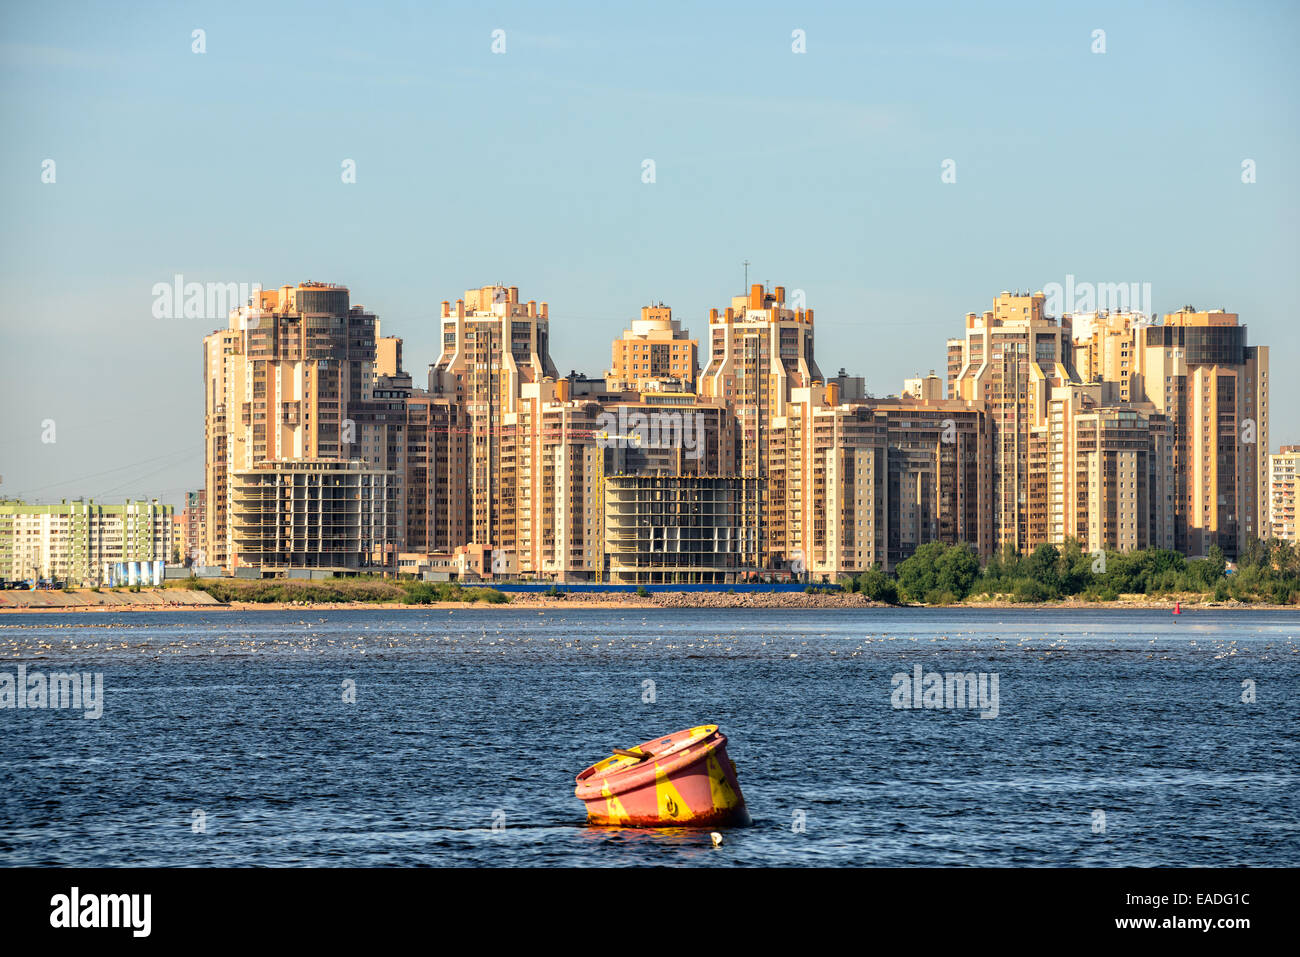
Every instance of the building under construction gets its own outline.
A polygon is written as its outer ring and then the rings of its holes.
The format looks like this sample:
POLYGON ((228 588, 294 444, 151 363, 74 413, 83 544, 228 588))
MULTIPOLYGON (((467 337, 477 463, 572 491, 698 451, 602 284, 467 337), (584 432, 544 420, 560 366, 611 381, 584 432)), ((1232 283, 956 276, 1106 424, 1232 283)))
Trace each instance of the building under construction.
POLYGON ((264 573, 297 568, 328 569, 343 573, 369 567, 397 566, 392 546, 397 540, 397 472, 369 468, 362 462, 295 461, 261 463, 256 468, 231 472, 231 521, 233 554, 240 566, 260 567, 264 573))
POLYGON ((758 570, 756 541, 752 522, 746 520, 747 503, 755 503, 757 479, 733 477, 703 477, 695 475, 618 475, 604 478, 604 539, 610 584, 721 584, 738 582, 758 570))

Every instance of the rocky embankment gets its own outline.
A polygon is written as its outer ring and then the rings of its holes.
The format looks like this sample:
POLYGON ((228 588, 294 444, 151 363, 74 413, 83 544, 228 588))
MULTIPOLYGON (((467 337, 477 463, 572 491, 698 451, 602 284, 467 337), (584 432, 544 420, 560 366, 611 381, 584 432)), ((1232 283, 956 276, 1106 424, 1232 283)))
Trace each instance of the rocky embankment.
MULTIPOLYGON (((390 601, 326 601, 223 602, 204 591, 172 588, 111 591, 0 591, 0 614, 20 612, 179 611, 188 609, 208 611, 275 610, 301 608, 329 609, 370 608, 394 610, 446 610, 489 607, 499 609, 542 610, 608 606, 624 608, 797 609, 886 608, 891 606, 869 600, 862 593, 832 592, 655 592, 644 596, 626 592, 566 592, 556 597, 537 593, 510 593, 507 605, 448 601, 412 604, 390 601)), ((1058 608, 1075 609, 1173 609, 1175 600, 1181 601, 1182 610, 1209 609, 1294 610, 1294 606, 1280 606, 1263 603, 1217 602, 1195 595, 1154 598, 1143 595, 1125 595, 1112 602, 1089 602, 1077 599, 1031 604, 1005 599, 972 598, 961 604, 931 607, 1010 609, 1058 608)))
POLYGON ((204 592, 170 588, 164 589, 143 588, 136 592, 126 589, 93 591, 88 589, 60 590, 12 590, 0 591, 0 611, 83 611, 106 610, 168 610, 193 607, 211 608, 223 606, 216 599, 204 592))
POLYGON ((568 592, 557 598, 550 598, 543 595, 511 594, 511 604, 541 607, 560 605, 567 607, 613 605, 628 607, 733 608, 830 608, 869 607, 876 605, 862 594, 818 591, 814 593, 796 592, 656 592, 643 596, 632 593, 588 593, 568 592))

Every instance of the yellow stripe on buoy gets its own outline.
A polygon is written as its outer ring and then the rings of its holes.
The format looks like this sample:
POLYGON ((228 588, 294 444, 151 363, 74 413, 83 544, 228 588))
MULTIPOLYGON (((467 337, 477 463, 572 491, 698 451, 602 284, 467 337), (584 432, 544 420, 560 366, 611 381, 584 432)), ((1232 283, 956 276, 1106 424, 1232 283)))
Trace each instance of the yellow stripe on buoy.
POLYGON ((674 785, 668 779, 665 773, 656 764, 656 776, 655 785, 659 817, 661 821, 687 822, 695 816, 674 785))
POLYGON ((707 771, 709 780, 711 800, 714 809, 726 809, 734 807, 739 803, 735 791, 728 782, 717 758, 716 752, 710 752, 707 757, 707 771))
POLYGON ((602 782, 602 794, 605 798, 607 821, 626 822, 630 817, 619 798, 611 792, 608 782, 602 782))

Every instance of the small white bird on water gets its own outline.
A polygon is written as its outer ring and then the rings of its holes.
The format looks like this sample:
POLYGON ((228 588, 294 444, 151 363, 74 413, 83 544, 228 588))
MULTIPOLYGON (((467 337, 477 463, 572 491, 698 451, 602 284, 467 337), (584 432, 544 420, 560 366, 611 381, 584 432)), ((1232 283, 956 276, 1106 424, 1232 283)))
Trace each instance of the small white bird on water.
POLYGON ((721 833, 714 831, 716 832, 711 832, 710 836, 714 847, 718 847, 722 845, 723 841, 723 837, 721 833))

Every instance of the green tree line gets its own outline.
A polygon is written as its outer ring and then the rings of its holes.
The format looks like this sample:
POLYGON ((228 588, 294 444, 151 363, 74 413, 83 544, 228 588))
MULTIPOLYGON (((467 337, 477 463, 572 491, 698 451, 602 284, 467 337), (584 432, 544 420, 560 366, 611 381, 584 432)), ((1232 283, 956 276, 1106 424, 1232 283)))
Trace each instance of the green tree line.
POLYGON ((1275 540, 1254 542, 1242 551, 1235 571, 1230 571, 1222 551, 1215 545, 1205 558, 1188 559, 1179 552, 1165 549, 1089 553, 1074 539, 1059 546, 1043 543, 1026 556, 1007 545, 982 565, 970 544, 927 543, 898 565, 894 576, 876 568, 840 582, 844 587, 882 602, 956 603, 972 597, 998 598, 1027 603, 1077 597, 1091 601, 1114 601, 1122 594, 1161 596, 1188 594, 1229 601, 1293 604, 1300 602, 1300 545, 1275 540))

